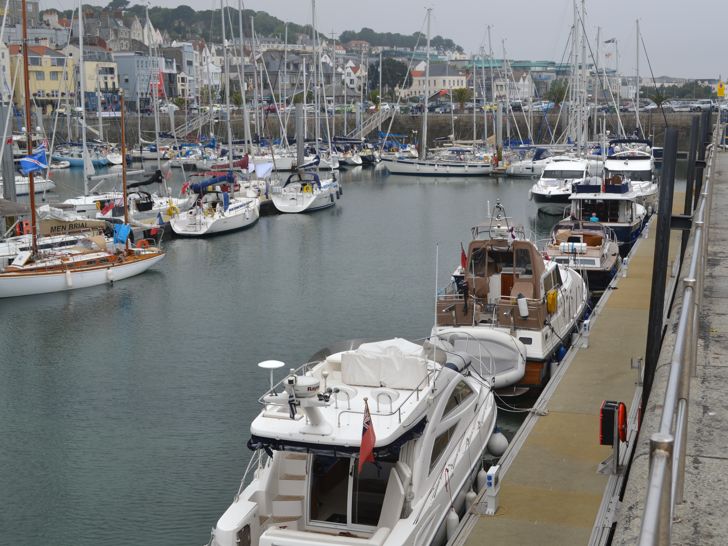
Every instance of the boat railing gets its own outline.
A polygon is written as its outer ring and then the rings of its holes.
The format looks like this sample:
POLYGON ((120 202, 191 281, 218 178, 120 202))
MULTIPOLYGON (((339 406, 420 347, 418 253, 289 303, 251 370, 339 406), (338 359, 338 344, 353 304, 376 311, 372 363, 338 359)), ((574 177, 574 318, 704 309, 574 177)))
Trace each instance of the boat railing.
POLYGON ((689 397, 691 380, 696 377, 700 310, 703 302, 705 272, 708 261, 707 249, 712 199, 713 179, 715 164, 715 145, 724 126, 716 122, 712 143, 708 147, 705 175, 697 208, 693 216, 692 244, 688 251, 691 255, 688 273, 683 279, 682 304, 676 330, 674 348, 671 356, 668 381, 664 395, 659 429, 650 436, 650 460, 646 499, 643 512, 639 544, 644 546, 670 544, 675 506, 684 502, 684 489, 689 397))
MULTIPOLYGON (((438 369, 432 369, 427 371, 426 375, 406 397, 402 401, 394 410, 391 405, 391 396, 390 399, 390 411, 386 413, 379 411, 379 396, 376 397, 377 405, 377 411, 371 414, 376 415, 383 417, 389 417, 396 414, 398 417, 398 423, 402 424, 402 407, 414 396, 418 402, 420 398, 420 391, 434 382, 440 370, 438 369)), ((364 410, 355 410, 347 409, 345 410, 340 410, 337 415, 337 428, 341 428, 341 417, 345 414, 353 414, 364 415, 364 410)))

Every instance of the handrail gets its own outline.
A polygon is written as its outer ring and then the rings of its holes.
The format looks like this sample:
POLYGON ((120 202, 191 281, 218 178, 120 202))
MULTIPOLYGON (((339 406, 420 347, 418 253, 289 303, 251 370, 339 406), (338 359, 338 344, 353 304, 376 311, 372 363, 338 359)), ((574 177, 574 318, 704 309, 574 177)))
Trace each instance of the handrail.
POLYGON ((687 412, 691 380, 696 374, 698 321, 703 299, 705 267, 707 263, 706 252, 709 231, 715 156, 715 148, 724 125, 717 121, 713 133, 713 141, 707 147, 708 160, 697 209, 694 213, 692 251, 688 273, 683 279, 682 307, 680 312, 659 428, 650 438, 650 467, 639 544, 643 546, 666 545, 671 543, 672 518, 675 506, 683 502, 688 417, 687 412))

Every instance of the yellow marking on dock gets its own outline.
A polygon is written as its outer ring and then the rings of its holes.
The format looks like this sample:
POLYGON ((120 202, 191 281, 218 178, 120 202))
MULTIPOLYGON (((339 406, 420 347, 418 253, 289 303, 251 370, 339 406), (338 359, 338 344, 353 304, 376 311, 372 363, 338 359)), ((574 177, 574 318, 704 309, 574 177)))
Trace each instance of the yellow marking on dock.
MULTIPOLYGON (((635 393, 636 371, 630 367, 632 357, 643 357, 645 353, 656 225, 654 220, 650 226, 648 239, 642 239, 630 259, 626 278, 620 278, 616 289, 612 290, 598 317, 594 318, 589 339, 589 348, 578 351, 547 405, 548 414, 538 419, 502 480, 499 496, 499 508, 495 516, 480 516, 465 543, 473 546, 485 544, 517 545, 588 544, 609 476, 596 473, 598 465, 611 454, 611 447, 599 445, 599 409, 604 399, 623 401, 629 408, 635 393)), ((669 270, 679 249, 681 232, 673 231, 670 236, 669 270)), ((683 194, 675 192, 673 210, 682 210, 683 194)))

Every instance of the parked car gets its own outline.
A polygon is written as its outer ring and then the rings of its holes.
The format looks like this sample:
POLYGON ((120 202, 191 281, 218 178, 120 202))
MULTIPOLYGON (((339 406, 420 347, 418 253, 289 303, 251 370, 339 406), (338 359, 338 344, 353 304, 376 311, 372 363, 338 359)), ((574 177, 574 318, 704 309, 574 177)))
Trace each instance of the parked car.
POLYGON ((175 112, 180 109, 179 108, 179 107, 173 103, 165 103, 161 105, 160 104, 159 111, 160 113, 167 114, 175 112))
POLYGON ((717 106, 713 100, 714 99, 697 99, 693 104, 690 110, 696 112, 705 111, 717 111, 717 106))

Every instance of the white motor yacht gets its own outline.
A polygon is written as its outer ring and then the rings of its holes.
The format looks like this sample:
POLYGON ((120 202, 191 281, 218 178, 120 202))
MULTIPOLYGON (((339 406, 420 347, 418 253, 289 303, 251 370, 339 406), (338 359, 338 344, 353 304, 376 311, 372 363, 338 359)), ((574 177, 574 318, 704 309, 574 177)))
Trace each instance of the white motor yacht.
MULTIPOLYGON (((259 399, 263 408, 252 424, 248 446, 255 453, 231 505, 218 521, 209 544, 213 546, 305 546, 320 545, 359 546, 414 546, 444 543, 446 536, 446 520, 464 512, 467 495, 481 469, 482 457, 493 431, 497 412, 487 373, 466 354, 444 351, 426 343, 427 348, 401 339, 362 344, 353 350, 336 353, 293 370, 259 399), (359 460, 360 450, 366 449, 362 433, 367 407, 375 438, 372 451, 374 463, 359 460)), ((269 361, 261 364, 262 368, 284 364, 269 361)))
POLYGON ((604 178, 609 179, 617 176, 630 182, 632 190, 638 194, 639 203, 654 210, 657 206, 658 186, 656 179, 655 159, 652 152, 650 140, 629 138, 610 140, 609 154, 604 163, 604 178))
POLYGON ((601 162, 594 160, 581 159, 568 156, 555 156, 544 167, 540 177, 529 191, 529 197, 535 202, 540 210, 549 213, 562 215, 568 204, 574 183, 589 176, 597 175, 600 171, 602 166, 601 162))

